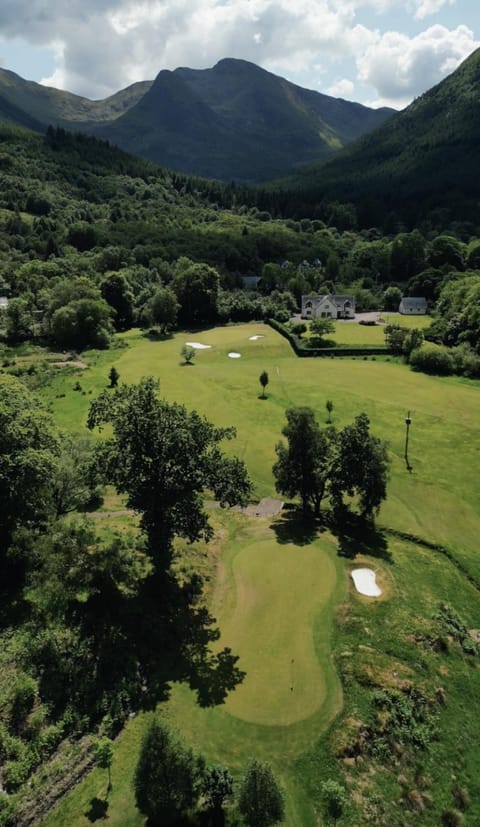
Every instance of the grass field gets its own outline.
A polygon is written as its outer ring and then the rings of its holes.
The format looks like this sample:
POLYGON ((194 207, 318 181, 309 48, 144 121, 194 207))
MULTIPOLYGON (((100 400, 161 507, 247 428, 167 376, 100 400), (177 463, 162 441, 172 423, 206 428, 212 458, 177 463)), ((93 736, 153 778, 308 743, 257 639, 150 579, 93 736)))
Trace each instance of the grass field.
POLYGON ((336 345, 355 346, 385 346, 385 325, 390 324, 397 324, 405 328, 418 328, 424 330, 428 328, 431 322, 431 317, 427 316, 408 317, 397 313, 384 313, 381 317, 381 323, 374 326, 362 325, 353 320, 335 322, 335 332, 327 337, 332 339, 336 345))
MULTIPOLYGON (((164 342, 151 341, 134 331, 123 337, 127 346, 85 357, 89 367, 80 373, 58 374, 42 392, 63 427, 82 430, 91 398, 107 385, 108 369, 114 363, 124 383, 150 374, 159 378, 161 395, 196 409, 218 425, 236 425, 238 437, 227 448, 245 459, 258 497, 275 494, 271 469, 288 406, 312 405, 320 422, 326 421, 325 401, 334 400, 333 423, 341 427, 363 410, 370 416, 372 431, 389 442, 392 464, 389 492, 378 521, 379 527, 404 532, 447 547, 451 558, 385 532, 372 548, 362 548, 361 562, 374 567, 385 598, 375 602, 354 594, 348 575, 353 562, 339 556, 338 540, 327 532, 306 540, 291 531, 287 520, 255 518, 236 513, 211 512, 216 529, 215 553, 210 556, 209 602, 222 630, 221 644, 232 646, 248 676, 223 707, 201 711, 186 686, 175 686, 163 712, 208 760, 224 762, 237 776, 253 754, 272 763, 287 793, 287 824, 308 827, 318 823, 319 784, 322 778, 342 774, 361 802, 367 782, 358 769, 346 768, 332 760, 350 720, 367 715, 367 688, 383 675, 415 675, 429 693, 441 682, 447 685, 449 700, 442 721, 442 738, 434 757, 424 759, 436 806, 422 814, 422 825, 439 824, 439 808, 446 804, 455 759, 480 801, 475 745, 480 737, 480 723, 476 720, 474 698, 480 687, 480 670, 453 648, 448 657, 419 648, 415 635, 429 625, 441 600, 448 600, 473 628, 480 628, 480 594, 465 574, 480 582, 478 539, 480 535, 480 458, 479 383, 455 378, 436 378, 414 373, 401 363, 359 359, 296 359, 287 342, 264 325, 241 325, 179 335, 164 342), (193 366, 181 365, 180 350, 185 340, 211 344, 210 350, 197 351, 193 366), (404 465, 405 415, 410 409, 410 474, 404 465), (464 757, 460 757, 454 730, 467 727, 464 757), (265 369, 269 375, 266 400, 260 400, 259 374, 265 369), (229 351, 241 352, 241 359, 229 359, 229 351), (339 673, 346 691, 343 702, 339 673), (72 390, 78 378, 82 390, 72 390)), ((144 823, 133 805, 131 781, 143 719, 140 715, 119 738, 113 769, 113 790, 109 800, 109 824, 122 827, 144 823)), ((104 783, 104 776, 96 770, 49 817, 47 827, 77 827, 88 824, 87 805, 104 783)), ((402 791, 392 777, 378 770, 378 778, 369 782, 381 802, 377 821, 361 821, 358 809, 347 823, 406 824, 420 823, 398 809, 402 791)), ((480 821, 480 805, 472 804, 472 816, 480 821)))

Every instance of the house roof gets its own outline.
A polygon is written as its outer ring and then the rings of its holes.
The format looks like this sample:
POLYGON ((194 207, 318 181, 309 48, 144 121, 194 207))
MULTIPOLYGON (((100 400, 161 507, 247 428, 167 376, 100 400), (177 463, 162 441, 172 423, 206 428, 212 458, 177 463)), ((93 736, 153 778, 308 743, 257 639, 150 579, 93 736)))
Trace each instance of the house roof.
POLYGON ((401 305, 406 308, 427 307, 427 301, 425 297, 402 297, 401 305))
POLYGON ((342 307, 344 306, 345 302, 350 301, 353 307, 355 300, 354 296, 330 294, 326 295, 311 294, 302 296, 302 302, 309 300, 314 300, 319 303, 328 300, 332 302, 337 306, 342 307))

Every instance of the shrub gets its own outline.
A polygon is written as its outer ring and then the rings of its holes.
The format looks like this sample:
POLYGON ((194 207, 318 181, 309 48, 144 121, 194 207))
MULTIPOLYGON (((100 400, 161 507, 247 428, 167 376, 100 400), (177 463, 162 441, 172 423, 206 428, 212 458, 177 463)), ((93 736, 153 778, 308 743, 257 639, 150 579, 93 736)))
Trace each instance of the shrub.
POLYGON ((410 359, 410 364, 413 370, 422 372, 433 375, 450 375, 454 373, 454 360, 451 353, 446 347, 440 347, 433 349, 428 349, 420 348, 412 352, 410 359))

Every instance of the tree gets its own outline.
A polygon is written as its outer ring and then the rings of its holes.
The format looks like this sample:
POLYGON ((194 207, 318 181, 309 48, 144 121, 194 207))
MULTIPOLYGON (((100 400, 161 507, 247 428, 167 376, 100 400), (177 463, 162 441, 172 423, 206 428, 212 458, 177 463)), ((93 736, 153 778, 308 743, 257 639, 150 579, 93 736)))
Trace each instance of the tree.
POLYGON ((180 304, 179 317, 180 323, 185 326, 203 326, 216 321, 218 292, 220 280, 218 272, 207 264, 199 263, 194 263, 187 259, 180 259, 177 263, 177 271, 172 282, 172 287, 180 304))
POLYGON ((448 281, 442 288, 436 310, 437 318, 435 326, 440 334, 442 342, 447 345, 468 344, 478 353, 480 353, 480 278, 478 274, 473 273, 448 281))
POLYGON ((53 514, 53 494, 55 470, 60 452, 60 436, 51 417, 44 409, 40 401, 17 380, 0 377, 0 551, 4 551, 9 547, 13 532, 20 527, 39 527, 53 514))
POLYGON ((409 362, 412 352, 417 349, 420 348, 424 340, 424 335, 422 330, 417 328, 412 328, 407 334, 403 342, 403 350, 404 356, 406 361, 409 362))
POLYGON ((124 385, 111 393, 105 390, 91 406, 88 418, 88 428, 110 424, 113 435, 98 446, 98 461, 107 481, 115 485, 118 491, 127 495, 127 506, 140 514, 140 525, 152 571, 139 596, 131 654, 138 658, 138 679, 141 685, 143 703, 156 699, 167 676, 175 674, 177 680, 188 680, 203 704, 222 701, 228 691, 242 679, 243 674, 235 665, 238 658, 227 648, 211 652, 208 645, 219 636, 206 609, 198 606, 201 596, 201 581, 197 573, 178 581, 171 567, 174 537, 179 536, 191 542, 212 538, 212 530, 203 503, 205 490, 218 500, 221 506, 246 505, 252 488, 243 462, 222 452, 220 443, 235 436, 233 428, 217 428, 196 412, 189 412, 182 406, 157 398, 158 384, 152 379, 144 379, 137 385, 124 385))
POLYGON ((465 269, 464 254, 465 246, 453 236, 447 235, 439 235, 431 242, 428 254, 428 263, 434 268, 441 268, 445 267, 447 271, 452 270, 461 271, 465 269))
POLYGON ((331 422, 331 416, 333 409, 333 401, 331 400, 327 400, 326 403, 326 408, 328 415, 327 423, 330 424, 331 422))
POLYGON ((205 774, 203 782, 203 793, 206 799, 208 805, 214 812, 218 819, 226 800, 233 795, 233 777, 227 768, 215 765, 208 768, 205 774))
POLYGON ((335 431, 330 429, 326 432, 320 430, 312 409, 306 407, 286 410, 287 425, 281 431, 287 439, 287 446, 280 441, 275 448, 278 458, 273 467, 276 490, 289 497, 300 495, 304 512, 313 506, 314 513, 318 515, 327 484, 335 438, 335 431))
POLYGON ((61 452, 57 459, 52 477, 52 499, 55 517, 59 517, 73 511, 86 509, 93 503, 98 503, 101 498, 101 482, 95 466, 92 439, 86 438, 72 437, 68 435, 63 435, 61 445, 61 452))
POLYGON ((333 320, 329 317, 314 319, 310 322, 310 336, 314 343, 320 345, 323 343, 325 335, 335 331, 335 325, 333 320))
POLYGON ((115 388, 117 387, 120 376, 120 375, 118 371, 115 367, 116 366, 112 366, 109 372, 109 380, 110 382, 109 387, 111 388, 115 388))
MULTIPOLYGON (((425 240, 417 229, 410 233, 401 233, 397 235, 392 244, 390 258, 391 256, 391 271, 393 279, 403 282, 407 281, 418 273, 424 268, 425 262, 425 240)), ((396 309, 398 309, 398 303, 396 309)))
POLYGON ((259 381, 262 387, 262 398, 265 398, 265 389, 269 382, 269 377, 267 372, 265 371, 264 371, 260 374, 259 381))
POLYGON ((378 511, 381 503, 386 497, 386 487, 389 471, 389 461, 386 444, 369 432, 370 421, 366 413, 360 413, 355 419, 353 425, 348 425, 339 432, 337 446, 329 480, 329 493, 336 507, 342 505, 344 493, 351 497, 358 495, 361 513, 365 517, 371 517, 374 511, 378 511))
POLYGON ((243 779, 240 790, 238 806, 247 823, 251 827, 268 827, 283 820, 284 812, 284 799, 270 766, 254 760, 249 766, 243 779))
POLYGON ((197 801, 204 769, 204 762, 178 740, 163 722, 154 717, 147 726, 141 744, 139 758, 135 771, 134 780, 135 798, 138 809, 151 820, 166 825, 176 824, 181 818, 185 818, 197 801))
POLYGON ((345 789, 342 785, 331 779, 322 783, 321 788, 325 814, 328 819, 332 820, 335 825, 342 816, 347 802, 347 797, 345 789))
POLYGON ((181 349, 181 355, 183 359, 185 364, 192 364, 192 361, 196 354, 195 348, 185 343, 181 349))
POLYGON ((34 330, 34 324, 32 312, 31 302, 23 297, 10 299, 5 313, 6 321, 6 337, 13 342, 18 342, 23 341, 32 337, 34 330))
POLYGON ((399 354, 403 353, 403 348, 406 337, 408 333, 408 328, 404 328, 397 324, 386 324, 384 330, 385 342, 387 346, 393 354, 399 354))
POLYGON ((112 329, 111 318, 111 307, 102 299, 97 300, 85 298, 70 302, 66 306, 55 310, 51 319, 50 328, 51 337, 56 344, 62 347, 81 349, 88 347, 104 348, 108 346, 112 329))
POLYGON ((398 287, 394 286, 390 286, 384 291, 382 299, 383 309, 385 311, 390 311, 397 312, 402 298, 402 291, 398 287))
POLYGON ((103 769, 107 769, 108 773, 108 779, 107 794, 112 789, 111 778, 111 767, 113 759, 113 743, 111 739, 107 737, 103 737, 94 742, 94 754, 96 766, 103 769))
POLYGON ((111 273, 102 282, 100 286, 102 297, 114 311, 114 323, 115 329, 121 331, 129 329, 133 325, 134 317, 134 298, 129 284, 125 276, 121 273, 111 273))
POLYGON ((180 308, 175 292, 169 287, 159 287, 154 294, 150 301, 149 306, 152 322, 160 327, 161 333, 165 335, 168 331, 176 325, 178 313, 180 308))

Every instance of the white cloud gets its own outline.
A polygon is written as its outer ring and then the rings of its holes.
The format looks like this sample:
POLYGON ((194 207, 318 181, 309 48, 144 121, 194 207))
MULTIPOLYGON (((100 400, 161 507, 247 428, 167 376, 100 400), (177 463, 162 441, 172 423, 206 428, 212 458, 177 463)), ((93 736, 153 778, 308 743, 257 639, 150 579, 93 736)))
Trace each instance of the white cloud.
POLYGON ((337 81, 326 89, 326 93, 335 97, 339 97, 348 99, 352 99, 354 88, 354 84, 350 79, 344 78, 337 81))
POLYGON ((411 38, 398 32, 388 32, 382 35, 378 34, 376 39, 357 60, 357 64, 360 80, 371 85, 377 90, 378 98, 376 102, 401 108, 406 105, 415 97, 436 84, 455 69, 478 45, 471 30, 465 26, 459 26, 452 31, 438 24, 411 38))
POLYGON ((312 88, 319 88, 319 77, 329 91, 350 96, 353 90, 347 78, 353 78, 355 63, 366 95, 399 106, 438 81, 472 51, 476 44, 472 31, 465 25, 450 30, 444 26, 437 25, 413 37, 399 32, 386 32, 376 28, 388 20, 388 10, 408 12, 413 25, 413 14, 419 19, 456 0, 270 0, 71 0, 61 3, 45 0, 0 0, 0 31, 4 39, 21 38, 29 43, 55 49, 56 69, 43 82, 91 97, 103 97, 135 81, 154 78, 161 69, 173 69, 179 66, 207 68, 226 56, 252 61, 312 88))
POLYGON ((457 0, 416 0, 417 8, 415 13, 415 17, 420 20, 430 15, 438 13, 445 5, 453 5, 457 0))

